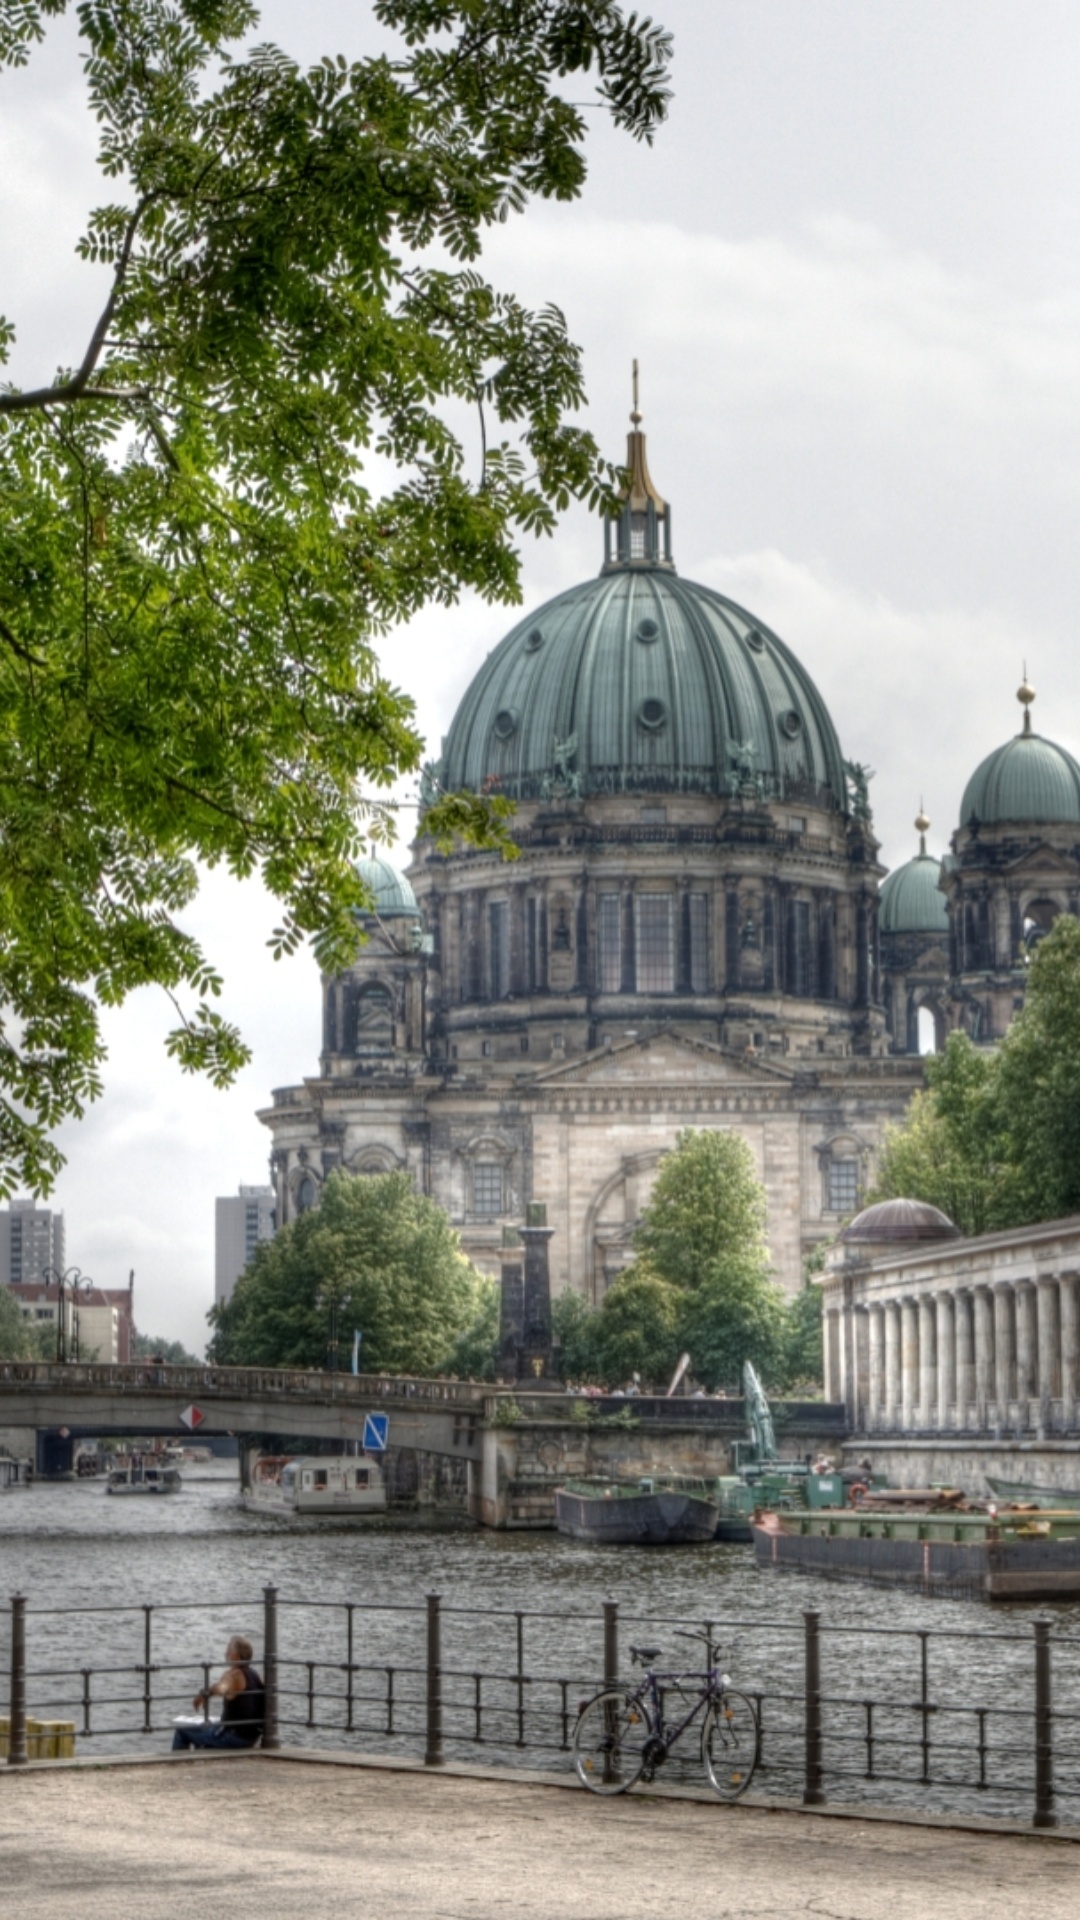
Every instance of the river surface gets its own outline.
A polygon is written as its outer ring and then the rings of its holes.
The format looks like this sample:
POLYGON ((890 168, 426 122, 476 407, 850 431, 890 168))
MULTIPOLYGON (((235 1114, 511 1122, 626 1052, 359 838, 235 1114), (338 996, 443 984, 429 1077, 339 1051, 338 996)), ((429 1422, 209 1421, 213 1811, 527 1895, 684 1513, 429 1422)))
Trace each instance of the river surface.
MULTIPOLYGON (((630 1644, 661 1647, 666 1663, 696 1665, 699 1655, 677 1633, 710 1622, 736 1684, 763 1696, 763 1790, 797 1795, 802 1787, 803 1608, 817 1607, 822 1618, 826 1785, 830 1799, 912 1803, 1029 1818, 1032 1780, 1033 1607, 1000 1608, 758 1570, 750 1548, 720 1545, 662 1549, 592 1547, 551 1533, 496 1533, 459 1523, 425 1524, 410 1516, 335 1528, 249 1515, 240 1507, 235 1462, 185 1467, 183 1492, 169 1498, 115 1499, 100 1481, 51 1483, 0 1493, 0 1596, 27 1595, 31 1714, 75 1720, 81 1753, 158 1749, 234 1631, 262 1644, 262 1588, 279 1592, 283 1735, 288 1742, 423 1752, 426 1595, 442 1595, 446 1750, 461 1757, 566 1767, 565 1740, 578 1705, 601 1680, 603 1602, 618 1601, 621 1669, 630 1672, 630 1644)), ((1080 1819, 1080 1605, 1049 1608, 1054 1621, 1054 1740, 1063 1819, 1080 1819)), ((701 1778, 692 1729, 668 1770, 672 1777, 701 1778)), ((0 1617, 5 1686, 9 1614, 0 1617)))

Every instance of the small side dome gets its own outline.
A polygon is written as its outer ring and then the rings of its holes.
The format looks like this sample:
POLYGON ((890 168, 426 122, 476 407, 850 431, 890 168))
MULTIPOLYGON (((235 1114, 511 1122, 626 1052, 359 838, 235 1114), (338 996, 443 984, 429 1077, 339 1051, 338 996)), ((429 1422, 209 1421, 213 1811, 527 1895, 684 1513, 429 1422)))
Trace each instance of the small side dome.
POLYGON ((1024 708, 1023 731, 987 756, 967 783, 961 805, 961 826, 967 826, 973 819, 986 826, 1007 823, 1080 824, 1080 766, 1066 749, 1032 732, 1030 706, 1036 695, 1025 679, 1017 696, 1024 708))
POLYGON ((356 871, 371 897, 373 905, 368 911, 383 920, 405 918, 420 921, 421 914, 412 888, 408 880, 386 859, 374 854, 358 862, 356 871))
POLYGON ((920 835, 920 852, 887 876, 881 887, 879 927, 882 934, 934 933, 947 934, 948 917, 945 899, 938 887, 940 864, 938 859, 927 853, 925 834, 931 824, 921 809, 915 823, 920 835))
POLYGON ((960 1231, 943 1211, 927 1203, 904 1198, 899 1198, 878 1203, 863 1210, 840 1232, 839 1241, 848 1244, 907 1245, 960 1238, 960 1231))

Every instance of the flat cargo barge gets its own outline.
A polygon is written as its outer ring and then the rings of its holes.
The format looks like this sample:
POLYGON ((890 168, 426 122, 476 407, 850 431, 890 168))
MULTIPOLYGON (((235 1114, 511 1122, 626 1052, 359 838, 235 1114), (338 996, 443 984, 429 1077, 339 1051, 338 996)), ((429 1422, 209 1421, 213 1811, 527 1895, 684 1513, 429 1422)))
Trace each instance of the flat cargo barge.
POLYGON ((683 1484, 647 1478, 636 1483, 583 1479, 568 1482, 555 1491, 555 1519, 558 1532, 596 1544, 629 1545, 668 1545, 706 1542, 714 1538, 720 1505, 702 1482, 683 1484))
POLYGON ((756 1558, 760 1566, 891 1587, 911 1587, 927 1594, 1006 1601, 1074 1600, 1080 1598, 1080 1512, 965 1513, 953 1511, 910 1511, 870 1513, 853 1511, 797 1514, 756 1513, 751 1522, 756 1558))

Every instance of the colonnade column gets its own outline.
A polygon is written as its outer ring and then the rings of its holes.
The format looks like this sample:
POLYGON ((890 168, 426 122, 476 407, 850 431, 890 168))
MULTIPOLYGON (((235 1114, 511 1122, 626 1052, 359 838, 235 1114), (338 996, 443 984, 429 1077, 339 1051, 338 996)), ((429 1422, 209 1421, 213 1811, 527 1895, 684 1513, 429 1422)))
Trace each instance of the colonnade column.
POLYGON ((997 1419, 1000 1424, 1007 1422, 1009 1402, 1013 1396, 1015 1373, 1015 1327, 1013 1289, 1006 1282, 995 1286, 993 1291, 994 1347, 994 1396, 997 1408, 997 1419))
POLYGON ((1076 1404, 1080 1387, 1080 1297, 1077 1290, 1080 1284, 1076 1275, 1061 1276, 1059 1284, 1061 1379, 1061 1395, 1063 1403, 1063 1423, 1067 1429, 1076 1421, 1076 1404))
POLYGON ((1058 1284, 1055 1278, 1040 1278, 1037 1284, 1038 1302, 1038 1391, 1041 1420, 1049 1409, 1049 1402, 1056 1397, 1059 1387, 1060 1322, 1059 1317, 1058 1284))
POLYGON ((901 1303, 901 1423, 904 1430, 913 1429, 919 1382, 919 1326, 916 1300, 906 1297, 901 1303))
POLYGON ((886 1308, 879 1304, 872 1304, 869 1309, 868 1384, 868 1425, 871 1431, 881 1426, 886 1387, 885 1368, 885 1338, 886 1308))
POLYGON ((952 1295, 945 1293, 936 1296, 936 1336, 938 1400, 937 1409, 937 1427, 944 1431, 952 1424, 954 1407, 957 1398, 956 1385, 956 1342, 955 1301, 952 1295))
POLYGON ((962 1429, 968 1424, 969 1412, 977 1403, 975 1352, 974 1306, 971 1290, 963 1289, 955 1293, 955 1339, 957 1424, 962 1429))
POLYGON ((919 1369, 919 1425, 925 1428, 933 1426, 936 1420, 937 1409, 936 1318, 933 1297, 923 1294, 918 1301, 919 1369))
POLYGON ((824 1352, 825 1396, 827 1401, 835 1402, 840 1399, 842 1390, 841 1375, 841 1318, 839 1308, 826 1308, 824 1319, 824 1352))
POLYGON ((1029 1424, 1030 1402, 1036 1392, 1036 1289, 1031 1282, 1020 1282, 1015 1292, 1016 1336, 1016 1397, 1020 1404, 1023 1424, 1029 1424))
POLYGON ((885 1421, 888 1429, 895 1429, 899 1422, 901 1399, 901 1314, 899 1302, 890 1299, 884 1306, 885 1365, 885 1421))
POLYGON ((849 1393, 853 1422, 859 1429, 867 1425, 871 1370, 870 1349, 870 1310, 861 1304, 851 1309, 852 1319, 851 1332, 853 1375, 849 1393))
POLYGON ((988 1411, 993 1389, 994 1341, 994 1318, 991 1294, 988 1285, 978 1284, 974 1290, 974 1351, 975 1395, 977 1410, 977 1425, 984 1429, 988 1422, 988 1411))

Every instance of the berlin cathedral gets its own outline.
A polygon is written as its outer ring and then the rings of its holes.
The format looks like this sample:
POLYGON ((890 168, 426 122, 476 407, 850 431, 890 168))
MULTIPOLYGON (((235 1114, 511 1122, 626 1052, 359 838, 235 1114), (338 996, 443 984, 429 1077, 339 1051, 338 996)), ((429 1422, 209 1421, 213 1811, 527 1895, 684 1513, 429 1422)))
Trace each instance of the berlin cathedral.
POLYGON ((406 873, 375 857, 361 867, 371 895, 364 950, 345 974, 323 979, 323 1042, 318 1074, 274 1092, 267 1124, 279 1223, 318 1203, 321 1183, 335 1167, 357 1174, 403 1169, 449 1213, 472 1260, 495 1273, 504 1232, 533 1200, 547 1204, 553 1290, 572 1287, 595 1302, 632 1255, 633 1235, 660 1161, 683 1127, 735 1128, 749 1144, 766 1191, 769 1244, 777 1279, 797 1289, 805 1256, 859 1206, 886 1124, 900 1120, 922 1077, 921 1055, 958 1027, 984 1045, 999 1039, 1022 1002, 1025 955, 1060 912, 1080 913, 1080 765, 1031 727, 1032 688, 1021 685, 1022 730, 987 756, 969 779, 945 858, 927 851, 928 820, 918 817, 919 852, 888 875, 878 859, 865 766, 845 758, 823 697, 782 639, 744 608, 676 572, 670 508, 651 481, 637 412, 628 441, 629 486, 619 520, 606 523, 601 572, 525 616, 489 655, 466 692, 420 794, 464 788, 512 797, 518 860, 463 847, 445 855, 419 836, 406 873))

